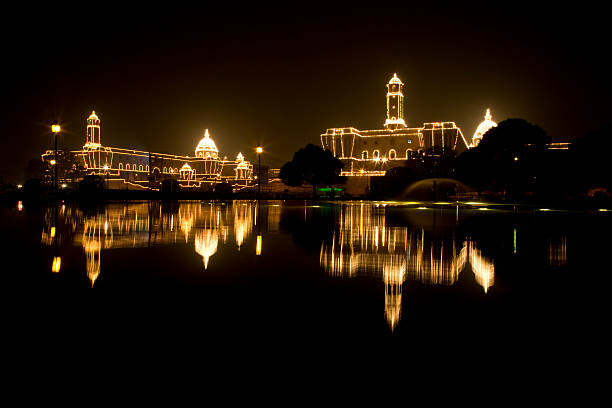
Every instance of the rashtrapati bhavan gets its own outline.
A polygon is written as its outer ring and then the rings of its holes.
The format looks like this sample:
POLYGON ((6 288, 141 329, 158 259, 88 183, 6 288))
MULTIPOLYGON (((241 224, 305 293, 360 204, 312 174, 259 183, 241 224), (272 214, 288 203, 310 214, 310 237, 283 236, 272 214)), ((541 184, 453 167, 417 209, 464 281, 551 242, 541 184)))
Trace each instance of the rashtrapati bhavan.
MULTIPOLYGON (((219 183, 228 183, 236 190, 249 186, 253 178, 253 165, 245 159, 242 153, 238 153, 234 161, 220 158, 218 149, 207 128, 203 136, 195 148, 194 156, 185 156, 141 151, 130 149, 105 146, 101 144, 101 132, 100 117, 93 111, 87 119, 87 131, 85 144, 81 150, 60 153, 69 157, 58 157, 58 166, 61 162, 69 163, 63 167, 74 167, 65 171, 61 181, 76 181, 86 175, 96 175, 104 177, 108 187, 122 189, 159 189, 164 180, 176 180, 182 188, 206 190, 219 183)), ((48 150, 42 156, 43 161, 50 162, 54 157, 54 150, 48 150)))
POLYGON ((454 122, 439 122, 425 123, 420 127, 408 127, 405 119, 403 86, 402 82, 395 73, 387 85, 386 103, 387 107, 387 117, 384 124, 384 129, 370 130, 359 130, 353 127, 329 128, 321 136, 321 141, 324 148, 329 150, 345 164, 341 175, 352 176, 382 176, 390 168, 401 166, 407 161, 416 159, 424 155, 439 155, 454 154, 458 147, 465 148, 470 147, 461 131, 454 122))

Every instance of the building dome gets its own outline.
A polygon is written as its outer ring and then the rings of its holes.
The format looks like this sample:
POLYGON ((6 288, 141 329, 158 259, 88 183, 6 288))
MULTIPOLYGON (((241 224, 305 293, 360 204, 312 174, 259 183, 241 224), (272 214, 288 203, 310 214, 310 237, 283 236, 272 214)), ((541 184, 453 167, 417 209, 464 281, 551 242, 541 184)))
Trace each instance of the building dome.
POLYGON ((394 73, 394 75, 389 82, 389 84, 396 84, 403 85, 403 84, 399 78, 398 78, 396 73, 394 73))
POLYGON ((492 121, 492 116, 488 108, 484 117, 484 121, 480 123, 475 132, 473 136, 472 141, 471 147, 476 147, 480 142, 484 134, 493 127, 497 126, 496 122, 492 121))
POLYGON ((203 158, 213 158, 218 159, 218 150, 214 141, 210 137, 208 129, 206 128, 204 138, 201 139, 197 146, 195 150, 196 157, 203 158))

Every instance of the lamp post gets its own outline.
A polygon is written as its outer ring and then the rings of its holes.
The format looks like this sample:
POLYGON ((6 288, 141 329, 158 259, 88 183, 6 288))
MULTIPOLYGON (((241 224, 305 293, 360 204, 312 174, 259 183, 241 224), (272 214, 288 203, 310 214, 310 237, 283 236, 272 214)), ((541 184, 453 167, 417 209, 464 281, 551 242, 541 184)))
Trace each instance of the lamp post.
POLYGON ((256 150, 258 157, 258 199, 260 199, 261 191, 261 154, 263 153, 263 149, 261 145, 257 146, 256 150))
POLYGON ((57 195, 57 166, 58 168, 57 159, 57 136, 61 129, 60 125, 58 123, 56 119, 52 124, 51 128, 54 135, 54 158, 52 162, 52 164, 54 167, 54 194, 57 195))

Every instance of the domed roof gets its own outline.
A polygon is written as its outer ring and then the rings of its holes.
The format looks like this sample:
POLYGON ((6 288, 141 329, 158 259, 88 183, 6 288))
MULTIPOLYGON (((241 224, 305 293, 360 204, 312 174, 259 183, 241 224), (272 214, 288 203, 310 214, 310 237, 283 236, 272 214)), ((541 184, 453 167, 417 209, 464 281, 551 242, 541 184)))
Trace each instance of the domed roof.
POLYGON ((91 114, 88 118, 88 120, 95 120, 99 121, 99 117, 96 114, 94 110, 93 109, 91 114))
POLYGON ((191 166, 187 163, 186 163, 181 167, 180 172, 188 171, 192 171, 192 170, 191 166))
POLYGON ((403 85, 403 84, 399 78, 398 78, 396 73, 394 73, 394 75, 389 82, 389 84, 398 84, 403 85))
POLYGON ((484 117, 484 121, 480 123, 475 132, 472 139, 472 145, 473 147, 477 146, 480 142, 484 134, 490 129, 497 126, 496 122, 492 121, 492 116, 488 108, 484 117))
POLYGON ((201 139, 196 148, 195 151, 197 157, 217 157, 219 152, 214 141, 210 137, 208 129, 206 128, 204 138, 201 139))

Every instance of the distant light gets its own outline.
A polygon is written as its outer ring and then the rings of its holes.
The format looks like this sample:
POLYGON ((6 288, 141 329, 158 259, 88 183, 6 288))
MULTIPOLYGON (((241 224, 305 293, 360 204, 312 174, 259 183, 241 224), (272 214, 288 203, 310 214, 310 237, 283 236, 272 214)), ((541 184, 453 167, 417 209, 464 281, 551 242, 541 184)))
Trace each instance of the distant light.
POLYGON ((59 133, 61 130, 61 128, 59 124, 55 123, 53 124, 52 125, 52 132, 55 133, 59 133))
POLYGON ((103 170, 108 170, 109 168, 107 164, 105 164, 103 168, 105 169, 103 170))
POLYGON ((550 211, 550 209, 546 208, 541 208, 543 209, 539 209, 539 211, 550 211))
POLYGON ((417 209, 424 210, 425 209, 429 209, 426 207, 417 207, 417 209))
POLYGON ((66 188, 68 186, 66 185, 68 184, 65 183, 61 184, 62 189, 63 188, 66 188))
POLYGON ((260 235, 257 236, 256 249, 256 255, 259 256, 261 255, 262 243, 262 236, 260 235))
POLYGON ((50 164, 53 165, 57 164, 56 163, 56 160, 52 159, 51 161, 50 159, 50 164))
POLYGON ((514 161, 518 161, 520 159, 518 157, 514 157, 514 161))
POLYGON ((382 157, 382 162, 386 162, 387 160, 387 159, 385 156, 383 159, 382 157))
POLYGON ((480 211, 486 211, 490 209, 485 207, 483 208, 479 208, 480 211))
POLYGON ((603 212, 610 211, 608 209, 602 208, 603 209, 598 209, 598 211, 603 212))
POLYGON ((18 201, 17 207, 18 209, 18 211, 22 211, 23 207, 23 205, 22 201, 18 201))
POLYGON ((376 162, 379 162, 381 160, 379 159, 381 158, 378 157, 374 158, 375 163, 376 162))
POLYGON ((20 189, 24 186, 22 184, 18 184, 17 187, 19 189, 20 189))
POLYGON ((55 236, 55 234, 56 230, 55 227, 51 227, 50 236, 52 238, 56 237, 55 236))
POLYGON ((256 149, 256 152, 259 154, 263 153, 263 148, 260 146, 259 145, 256 149))
POLYGON ((61 257, 57 256, 53 258, 52 267, 52 271, 53 273, 57 273, 60 271, 61 265, 61 257))

